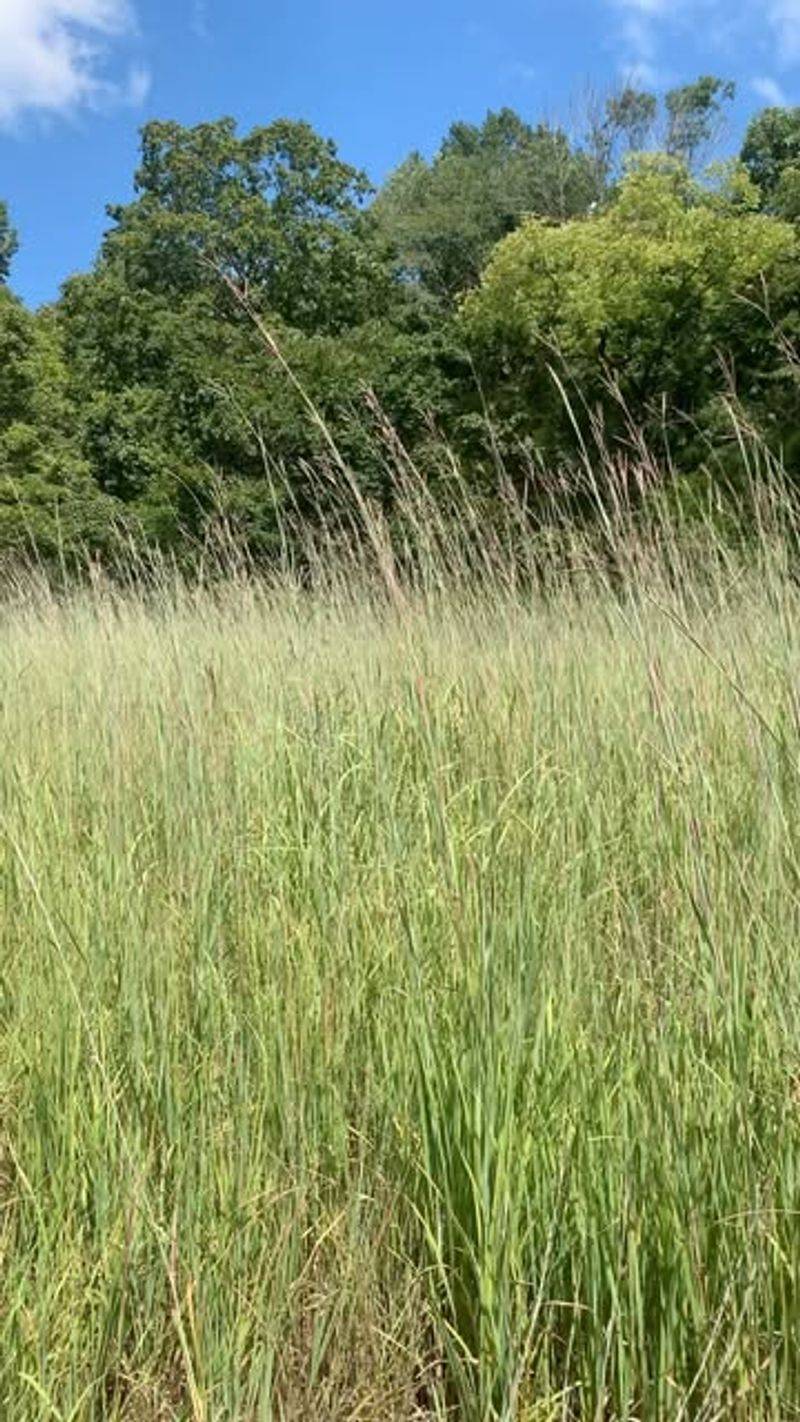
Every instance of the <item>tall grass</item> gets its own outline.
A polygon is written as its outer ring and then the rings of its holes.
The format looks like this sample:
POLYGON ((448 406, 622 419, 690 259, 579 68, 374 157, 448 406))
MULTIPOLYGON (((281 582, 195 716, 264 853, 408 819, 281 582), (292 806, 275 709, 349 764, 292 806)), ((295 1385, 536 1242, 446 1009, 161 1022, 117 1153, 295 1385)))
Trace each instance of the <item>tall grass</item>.
MULTIPOLYGON (((701 555, 654 532, 615 543, 613 573, 593 542, 520 576, 491 549, 482 576, 457 577, 459 552, 429 519, 424 575, 405 580, 402 536, 375 522, 363 563, 313 587, 238 579, 203 589, 95 590, 62 598, 33 585, 3 605, 0 645, 0 1416, 19 1422, 434 1418, 481 1422, 779 1419, 800 1415, 800 1359, 795 1340, 800 1298, 800 595, 770 534, 745 561, 705 541, 701 555)), ((461 548, 481 549, 470 516, 461 548)))

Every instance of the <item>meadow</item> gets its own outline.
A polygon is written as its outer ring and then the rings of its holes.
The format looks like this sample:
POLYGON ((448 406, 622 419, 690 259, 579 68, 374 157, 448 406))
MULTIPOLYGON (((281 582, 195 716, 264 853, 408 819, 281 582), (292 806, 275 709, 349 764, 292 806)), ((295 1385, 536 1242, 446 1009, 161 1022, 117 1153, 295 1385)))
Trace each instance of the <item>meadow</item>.
POLYGON ((800 591, 782 554, 768 545, 740 560, 719 552, 641 559, 631 575, 609 577, 597 563, 544 585, 487 577, 409 588, 352 576, 309 587, 289 578, 121 590, 101 584, 64 596, 35 583, 6 592, 0 625, 0 1416, 10 1422, 323 1422, 424 1422, 642 1422, 786 1419, 800 1415, 800 1051, 800 591))

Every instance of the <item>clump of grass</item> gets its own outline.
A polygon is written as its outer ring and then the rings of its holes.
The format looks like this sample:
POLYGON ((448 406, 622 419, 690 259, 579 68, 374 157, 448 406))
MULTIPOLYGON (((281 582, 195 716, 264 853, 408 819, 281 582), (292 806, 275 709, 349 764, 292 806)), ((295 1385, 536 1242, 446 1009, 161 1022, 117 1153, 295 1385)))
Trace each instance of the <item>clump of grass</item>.
POLYGON ((615 523, 521 579, 501 559, 460 580, 434 550, 408 582, 383 525, 342 575, 265 584, 246 576, 197 590, 163 578, 159 587, 8 598, 0 638, 0 1032, 0 1416, 120 1421, 458 1417, 473 1422, 549 1419, 783 1419, 800 1413, 796 1325, 800 1271, 798 719, 798 594, 780 544, 764 536, 747 562, 706 541, 702 557, 637 524, 624 544, 615 523))

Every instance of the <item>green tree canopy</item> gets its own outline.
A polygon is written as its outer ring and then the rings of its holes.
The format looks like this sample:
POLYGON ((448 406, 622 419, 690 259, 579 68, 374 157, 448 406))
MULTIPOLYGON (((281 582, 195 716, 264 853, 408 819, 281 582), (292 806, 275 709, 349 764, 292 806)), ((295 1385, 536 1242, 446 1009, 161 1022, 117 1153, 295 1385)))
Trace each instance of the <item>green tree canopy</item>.
POLYGON ((629 85, 623 88, 619 94, 611 97, 606 104, 606 120, 610 129, 623 137, 629 150, 636 151, 644 148, 655 123, 658 106, 656 97, 652 93, 638 90, 629 85))
POLYGON ((604 192, 619 171, 620 163, 629 153, 645 149, 654 130, 658 114, 658 100, 654 94, 625 85, 617 92, 613 93, 600 102, 590 101, 587 147, 594 160, 599 188, 604 192))
POLYGON ((8 279, 11 263, 17 250, 18 244, 17 234, 11 225, 6 204, 0 201, 0 284, 5 283, 8 279))
POLYGON ((595 166, 587 153, 575 149, 562 129, 543 124, 531 126, 510 109, 488 114, 482 125, 455 122, 431 163, 415 152, 389 178, 372 208, 379 228, 394 248, 402 275, 446 303, 476 284, 493 245, 517 226, 524 216, 531 213, 561 220, 585 211, 598 194, 595 166))
POLYGON ((270 326, 298 377, 341 435, 364 385, 375 383, 395 339, 389 318, 404 302, 362 202, 370 188, 364 175, 338 159, 335 148, 306 125, 283 120, 239 137, 231 119, 188 129, 158 122, 144 128, 135 202, 111 212, 114 222, 93 272, 68 281, 58 308, 75 400, 81 411, 81 449, 104 493, 134 508, 144 524, 172 543, 201 528, 212 498, 230 497, 267 517, 270 467, 293 464, 298 483, 300 462, 320 454, 320 432, 293 383, 264 347, 222 278, 229 278, 270 326))
POLYGON ((93 271, 69 280, 56 307, 34 315, 12 296, 5 281, 16 238, 0 205, 0 541, 35 526, 52 547, 66 526, 98 547, 118 521, 180 552, 202 538, 218 511, 234 518, 250 546, 268 555, 278 539, 277 513, 317 519, 323 486, 337 483, 321 418, 364 491, 391 512, 391 462, 405 444, 433 483, 449 488, 448 447, 460 448, 466 477, 480 482, 498 448, 549 459, 574 458, 576 432, 551 370, 573 379, 573 416, 588 431, 600 419, 621 450, 634 424, 655 436, 668 426, 672 461, 693 469, 702 437, 724 447, 722 393, 736 388, 754 424, 778 445, 789 467, 800 466, 796 417, 800 231, 784 218, 800 215, 800 110, 768 110, 750 125, 740 163, 693 178, 700 153, 714 138, 733 87, 709 76, 657 98, 630 85, 603 101, 586 138, 576 144, 561 127, 529 123, 509 109, 452 125, 433 160, 412 154, 369 206, 369 181, 308 125, 283 119, 240 135, 231 118, 189 128, 165 121, 146 125, 132 202, 116 208, 93 271), (253 310, 276 337, 283 359, 254 330, 253 310), (660 132, 671 153, 640 153, 660 132), (247 294, 249 313, 225 284, 247 294))
POLYGON ((364 174, 339 159, 334 143, 321 137, 307 124, 283 119, 238 137, 233 119, 226 118, 190 128, 171 122, 150 122, 142 132, 142 160, 135 179, 137 198, 132 204, 109 209, 115 225, 104 241, 101 263, 121 265, 127 287, 179 297, 208 285, 219 285, 219 273, 229 277, 260 305, 300 329, 335 333, 385 308, 389 277, 362 206, 371 186, 364 174))
POLYGON ((533 218, 499 245, 490 261, 481 286, 463 305, 464 325, 497 408, 507 413, 518 430, 546 442, 548 430, 569 428, 559 414, 549 366, 566 369, 590 407, 603 407, 612 426, 622 407, 608 392, 612 384, 635 419, 646 421, 666 399, 671 410, 693 416, 725 386, 724 360, 729 359, 752 395, 780 362, 773 329, 763 310, 763 282, 774 281, 790 311, 800 288, 798 238, 790 224, 751 211, 741 203, 741 185, 713 192, 692 179, 685 166, 670 158, 653 156, 640 161, 621 186, 615 200, 601 216, 554 227, 533 218))
POLYGON ((735 97, 736 88, 733 82, 706 75, 689 84, 677 87, 667 92, 665 99, 667 126, 665 148, 667 153, 679 159, 690 167, 717 138, 723 121, 724 105, 735 97))
POLYGON ((68 558, 87 549, 98 550, 107 545, 113 528, 114 510, 99 490, 88 463, 79 456, 78 413, 70 398, 68 370, 64 358, 58 321, 52 308, 33 315, 6 288, 0 288, 0 553, 13 551, 25 556, 68 558))
POLYGON ((790 218, 800 217, 800 107, 772 107, 764 110, 751 121, 746 133, 741 153, 741 158, 751 177, 761 191, 767 209, 790 218))

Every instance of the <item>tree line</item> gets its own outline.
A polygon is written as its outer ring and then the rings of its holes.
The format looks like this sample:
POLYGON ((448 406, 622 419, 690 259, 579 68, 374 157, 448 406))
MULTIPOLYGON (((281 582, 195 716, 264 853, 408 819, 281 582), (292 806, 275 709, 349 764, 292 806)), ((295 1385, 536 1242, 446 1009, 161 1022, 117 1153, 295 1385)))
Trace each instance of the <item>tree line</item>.
MULTIPOLYGON (((662 97, 628 87, 591 106, 579 138, 552 123, 531 123, 509 109, 488 113, 482 124, 454 123, 431 160, 413 152, 378 190, 306 123, 281 119, 241 135, 230 117, 192 127, 157 120, 144 126, 132 202, 108 209, 109 225, 92 270, 67 280, 57 302, 33 313, 9 289, 17 240, 7 208, 0 203, 0 553, 71 558, 143 543, 189 557, 220 524, 259 560, 276 556, 287 520, 323 520, 344 470, 362 498, 391 517, 398 450, 443 501, 456 468, 490 510, 499 470, 529 507, 553 508, 553 471, 578 467, 598 442, 620 463, 667 463, 688 489, 731 476, 739 457, 733 408, 793 477, 800 475, 797 342, 800 317, 800 108, 768 108, 752 119, 739 154, 708 166, 734 86, 707 75, 662 97)), ((567 491, 559 515, 587 516, 567 491)))

